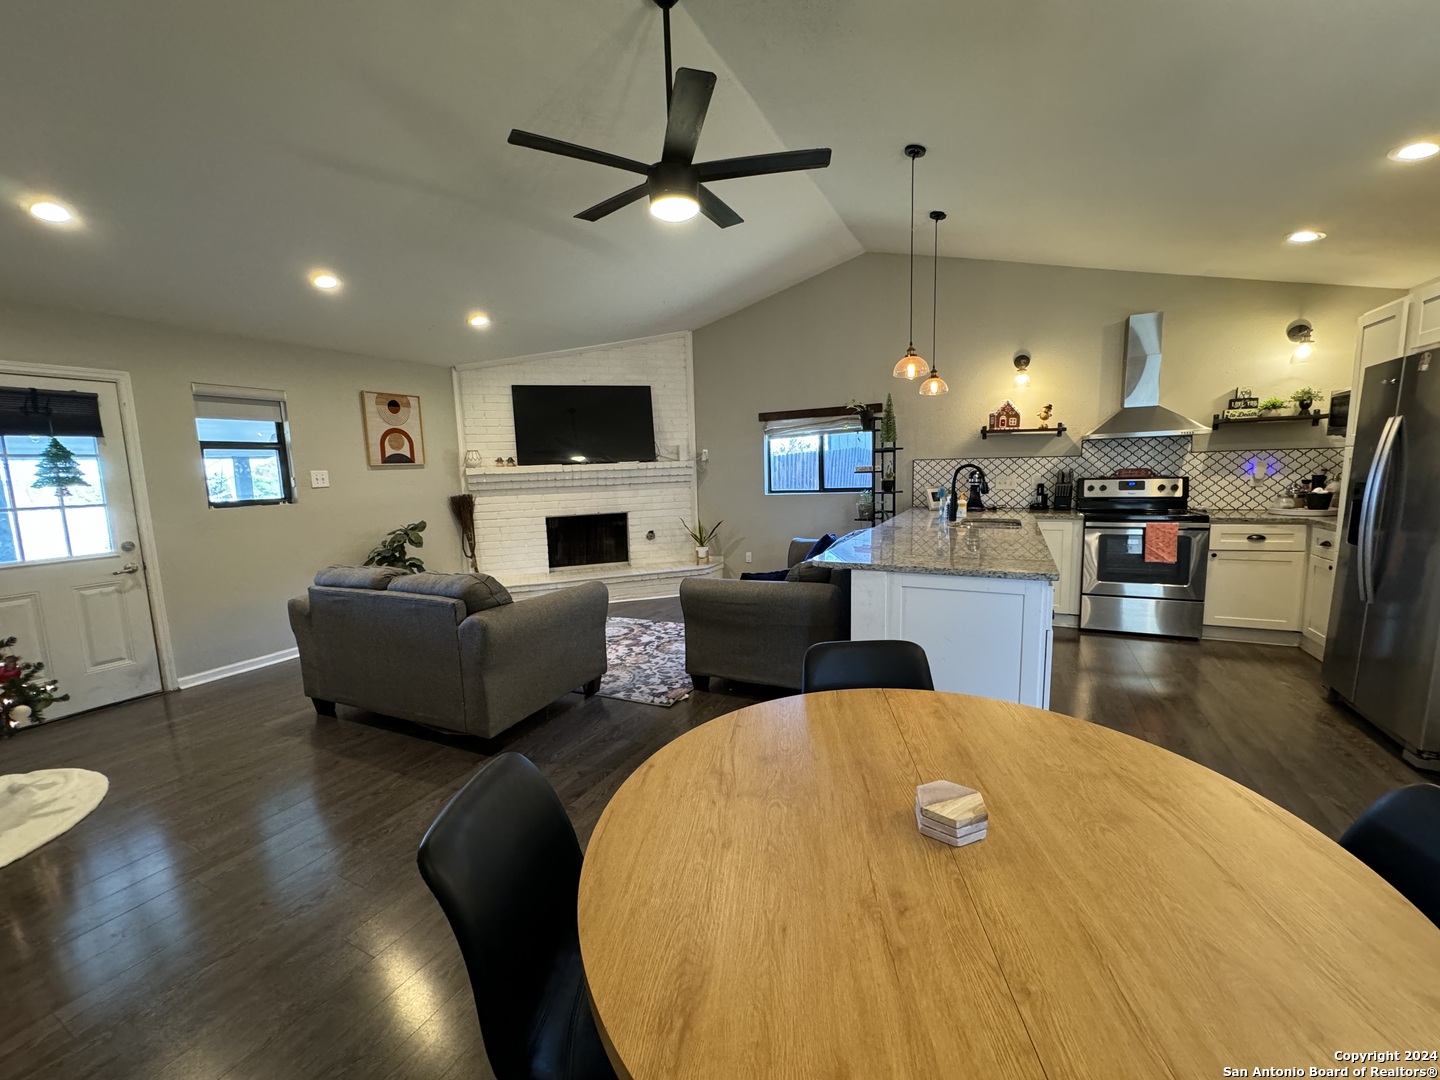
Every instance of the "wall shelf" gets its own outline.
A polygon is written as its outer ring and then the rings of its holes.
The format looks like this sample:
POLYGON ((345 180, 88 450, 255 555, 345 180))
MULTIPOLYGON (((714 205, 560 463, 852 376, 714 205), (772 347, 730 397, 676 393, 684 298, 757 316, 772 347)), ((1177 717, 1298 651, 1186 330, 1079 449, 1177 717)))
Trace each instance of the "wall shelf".
POLYGON ((982 439, 987 439, 991 435, 1006 435, 1029 434, 1052 435, 1056 437, 1062 437, 1068 429, 1064 423, 1058 423, 1054 428, 991 428, 983 425, 980 431, 982 439))
POLYGON ((1310 413, 1302 414, 1232 418, 1228 419, 1221 414, 1212 414, 1212 430, 1218 430, 1222 425, 1285 422, 1295 423, 1308 421, 1313 426, 1318 426, 1320 421, 1329 419, 1330 414, 1322 413, 1318 410, 1314 410, 1310 413))

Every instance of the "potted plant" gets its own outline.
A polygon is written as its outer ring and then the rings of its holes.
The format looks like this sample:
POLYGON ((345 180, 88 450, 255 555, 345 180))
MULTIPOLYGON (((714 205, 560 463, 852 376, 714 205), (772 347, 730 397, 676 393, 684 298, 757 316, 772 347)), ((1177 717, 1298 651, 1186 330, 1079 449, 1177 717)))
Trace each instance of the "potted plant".
POLYGON ((852 399, 846 403, 845 408, 856 413, 860 419, 862 430, 869 432, 874 430, 874 414, 867 404, 863 403, 856 399, 852 399))
POLYGON ((880 439, 882 445, 894 447, 898 442, 897 427, 893 404, 892 395, 887 393, 885 405, 885 411, 881 420, 880 431, 880 439))
POLYGON ((697 519, 697 523, 693 527, 687 524, 681 519, 686 530, 695 545, 697 564, 708 564, 710 544, 723 521, 717 521, 713 526, 707 527, 697 519))
POLYGON ((1272 396, 1261 401, 1258 407, 1262 413, 1267 413, 1282 409, 1286 407, 1287 403, 1284 399, 1272 396))
POLYGON ((881 490, 884 492, 893 492, 895 482, 893 461, 887 461, 884 476, 881 482, 881 490))
POLYGON ((1309 413, 1315 401, 1323 398, 1323 393, 1309 386, 1304 386, 1294 391, 1290 396, 1290 400, 1295 402, 1301 414, 1309 413))
POLYGON ((874 504, 873 493, 870 491, 865 491, 860 494, 857 500, 857 518, 865 520, 872 520, 874 512, 874 504))
POLYGON ((422 560, 409 554, 406 546, 423 547, 423 534, 427 523, 423 520, 390 531, 366 558, 364 565, 401 568, 408 573, 419 573, 425 570, 422 560))

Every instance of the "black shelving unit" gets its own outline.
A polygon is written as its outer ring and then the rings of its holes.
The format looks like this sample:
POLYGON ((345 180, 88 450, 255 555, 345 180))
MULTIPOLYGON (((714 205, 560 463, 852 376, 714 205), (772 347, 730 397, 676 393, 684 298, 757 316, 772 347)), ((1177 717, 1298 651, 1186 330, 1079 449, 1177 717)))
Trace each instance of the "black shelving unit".
POLYGON ((1290 415, 1267 416, 1263 415, 1255 417, 1227 418, 1220 414, 1212 414, 1212 430, 1218 430, 1222 425, 1286 422, 1294 423, 1301 422, 1308 422, 1313 426, 1318 426, 1321 421, 1330 419, 1330 414, 1314 410, 1313 412, 1290 415))
POLYGON ((894 463, 893 455, 904 448, 896 446, 873 446, 872 451, 871 492, 872 496, 872 511, 870 517, 860 516, 854 520, 873 525, 884 522, 898 513, 896 498, 901 493, 899 489, 883 490, 883 484, 885 467, 894 463))
POLYGON ((1060 437, 1064 435, 1067 429, 1063 423, 1059 423, 1053 428, 991 428, 983 425, 980 431, 982 439, 987 439, 991 435, 1039 434, 1060 437))

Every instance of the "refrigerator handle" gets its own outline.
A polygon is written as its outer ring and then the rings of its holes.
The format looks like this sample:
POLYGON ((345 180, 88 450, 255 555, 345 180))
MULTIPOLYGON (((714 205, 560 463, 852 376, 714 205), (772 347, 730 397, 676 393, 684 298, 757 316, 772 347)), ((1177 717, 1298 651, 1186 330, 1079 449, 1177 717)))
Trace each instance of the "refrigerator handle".
POLYGON ((1395 440, 1402 417, 1398 415, 1387 418, 1368 474, 1362 504, 1358 551, 1359 567, 1358 580, 1362 602, 1373 603, 1376 593, 1375 568, 1376 526, 1384 493, 1384 484, 1387 479, 1395 440))

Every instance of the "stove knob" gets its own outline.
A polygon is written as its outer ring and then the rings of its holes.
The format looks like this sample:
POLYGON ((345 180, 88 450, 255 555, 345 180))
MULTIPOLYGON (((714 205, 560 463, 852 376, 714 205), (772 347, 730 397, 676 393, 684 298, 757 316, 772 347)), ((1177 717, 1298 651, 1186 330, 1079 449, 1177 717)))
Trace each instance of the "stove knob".
POLYGON ((1157 491, 1163 492, 1165 490, 1165 486, 1163 482, 1159 482, 1161 483, 1157 483, 1157 491))
POLYGON ((1095 489, 1095 484, 1086 484, 1086 492, 1093 492, 1095 489))
POLYGON ((1107 485, 1103 484, 1101 484, 1099 490, 1103 491, 1107 490, 1107 485))
POLYGON ((1179 483, 1171 485, 1171 490, 1175 492, 1179 492, 1180 487, 1179 483))

